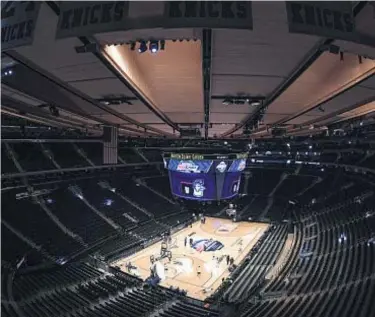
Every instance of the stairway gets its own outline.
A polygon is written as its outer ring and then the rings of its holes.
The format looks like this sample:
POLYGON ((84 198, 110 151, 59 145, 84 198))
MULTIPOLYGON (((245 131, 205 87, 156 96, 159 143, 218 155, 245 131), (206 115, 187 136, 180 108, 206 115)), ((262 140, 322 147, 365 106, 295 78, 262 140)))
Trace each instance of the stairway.
POLYGON ((37 250, 39 252, 44 256, 50 260, 54 262, 55 260, 55 258, 54 258, 48 254, 45 250, 43 250, 41 246, 35 243, 30 239, 24 235, 19 231, 2 219, 1 221, 4 226, 6 227, 20 239, 23 241, 33 249, 37 250))
POLYGON ((149 161, 145 156, 138 148, 135 148, 133 149, 135 153, 139 155, 145 162, 149 162, 149 161))
POLYGON ((270 193, 268 196, 268 201, 266 206, 262 213, 259 215, 258 219, 260 220, 264 219, 271 207, 272 207, 274 199, 274 195, 277 190, 288 176, 288 174, 284 173, 283 173, 280 178, 280 179, 278 183, 270 193))
POLYGON ((41 209, 46 212, 47 216, 66 234, 68 235, 86 247, 88 246, 80 236, 73 232, 64 225, 49 209, 42 200, 37 197, 35 197, 36 202, 40 205, 41 209))
POLYGON ((89 202, 84 196, 81 200, 96 214, 100 217, 111 226, 115 229, 118 230, 122 229, 120 228, 122 227, 117 224, 111 219, 105 215, 96 208, 91 204, 89 202))
POLYGON ((74 143, 72 143, 73 146, 79 155, 87 161, 91 166, 95 166, 95 165, 88 157, 85 152, 74 143))
POLYGON ((9 144, 5 142, 4 144, 7 151, 14 164, 20 173, 24 173, 25 172, 22 167, 18 161, 14 152, 12 148, 9 144))
POLYGON ((127 197, 117 192, 116 191, 116 195, 117 195, 125 201, 134 207, 138 210, 145 214, 149 217, 153 219, 154 217, 154 215, 149 212, 145 209, 134 202, 127 197))
POLYGON ((311 189, 316 185, 321 182, 322 182, 323 179, 321 177, 317 177, 315 181, 311 184, 296 195, 296 197, 303 195, 304 193, 311 189))
POLYGON ((53 164, 57 169, 61 169, 61 167, 55 160, 53 155, 50 150, 49 150, 45 147, 43 143, 39 143, 41 148, 41 150, 45 157, 51 160, 53 164))

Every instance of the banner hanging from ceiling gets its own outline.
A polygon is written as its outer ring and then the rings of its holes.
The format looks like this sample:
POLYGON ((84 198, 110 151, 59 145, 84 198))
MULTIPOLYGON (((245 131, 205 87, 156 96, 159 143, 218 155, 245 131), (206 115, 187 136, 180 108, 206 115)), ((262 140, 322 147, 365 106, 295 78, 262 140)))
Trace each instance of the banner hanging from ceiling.
POLYGON ((316 35, 329 38, 340 38, 351 37, 355 30, 355 23, 353 18, 351 2, 343 2, 339 1, 335 2, 331 1, 327 2, 308 1, 286 1, 287 15, 289 31, 293 33, 300 33, 316 35))
POLYGON ((349 41, 365 45, 375 46, 375 37, 371 37, 362 33, 357 31, 355 19, 353 15, 353 10, 352 3, 349 1, 295 1, 285 1, 286 5, 288 25, 290 33, 297 33, 314 35, 329 38, 349 41))
POLYGON ((127 21, 129 13, 129 1, 81 1, 77 2, 61 1, 60 4, 60 13, 57 28, 56 38, 62 38, 93 35, 97 33, 118 31, 127 29, 127 21))
POLYGON ((356 26, 356 31, 359 36, 360 37, 365 38, 367 37, 373 44, 374 47, 375 45, 375 2, 371 1, 368 1, 364 6, 360 12, 355 16, 356 26))
POLYGON ((252 3, 249 1, 165 1, 164 22, 163 27, 174 28, 192 28, 196 27, 205 28, 226 28, 253 29, 252 9, 252 3))
POLYGON ((252 29, 253 26, 251 2, 245 1, 168 1, 161 2, 155 1, 98 1, 78 2, 60 1, 60 13, 57 27, 56 38, 60 39, 64 38, 82 36, 88 36, 100 33, 141 29, 166 28, 227 28, 252 29))
POLYGON ((1 51, 3 51, 17 47, 27 45, 31 45, 33 42, 35 27, 41 5, 41 1, 1 1, 1 45, 2 43, 1 51))

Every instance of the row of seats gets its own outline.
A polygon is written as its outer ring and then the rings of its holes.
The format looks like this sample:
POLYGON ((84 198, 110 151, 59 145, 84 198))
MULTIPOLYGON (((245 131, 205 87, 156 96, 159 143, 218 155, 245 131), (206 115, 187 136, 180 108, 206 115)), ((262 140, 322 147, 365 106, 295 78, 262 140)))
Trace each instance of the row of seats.
POLYGON ((319 195, 315 196, 320 203, 307 205, 295 212, 297 219, 295 226, 295 237, 292 251, 287 262, 276 277, 265 286, 260 293, 260 299, 244 304, 241 316, 325 316, 370 316, 374 305, 372 299, 375 283, 375 252, 374 243, 370 242, 375 232, 374 207, 374 197, 369 191, 370 185, 356 181, 353 186, 348 188, 344 186, 332 193, 327 195, 327 189, 322 188, 319 195))
MULTIPOLYGON (((38 203, 29 198, 16 199, 16 191, 12 190, 3 194, 2 215, 2 219, 26 236, 39 246, 42 246, 47 253, 57 258, 64 257, 76 252, 83 248, 83 245, 66 234, 52 221, 38 203)), ((5 242, 9 240, 2 240, 5 242)))
POLYGON ((17 300, 22 300, 32 296, 36 296, 40 293, 46 293, 53 290, 63 288, 96 279, 103 275, 102 272, 85 263, 73 263, 59 267, 54 266, 43 271, 26 274, 17 275, 14 281, 13 290, 14 298, 17 300))
POLYGON ((159 192, 166 197, 170 198, 168 199, 173 199, 173 196, 171 192, 171 189, 168 176, 164 175, 165 176, 149 177, 143 180, 147 185, 148 186, 159 192))
POLYGON ((156 218, 175 213, 180 210, 178 204, 173 204, 164 198, 156 194, 148 188, 137 183, 131 179, 121 178, 117 178, 112 181, 112 184, 123 194, 128 197, 137 204, 143 207, 148 211, 152 213, 156 218))
POLYGON ((229 302, 240 302, 245 298, 246 298, 257 288, 264 278, 266 274, 272 267, 275 263, 283 247, 286 240, 287 230, 287 225, 271 225, 253 248, 247 257, 244 263, 241 267, 241 271, 236 278, 231 286, 224 295, 225 300, 229 302))
MULTIPOLYGON (((78 182, 73 186, 64 185, 60 188, 54 188, 47 195, 37 198, 44 203, 45 209, 35 200, 31 198, 16 199, 16 191, 12 190, 4 193, 3 214, 3 219, 19 232, 56 259, 67 259, 71 255, 81 251, 86 247, 117 236, 125 231, 133 231, 139 235, 139 239, 153 239, 171 227, 177 226, 185 222, 191 217, 191 213, 181 213, 178 206, 171 203, 155 194, 147 188, 138 185, 131 179, 117 180, 99 180, 91 179, 78 182), (49 210, 60 222, 77 237, 72 237, 62 231, 50 217, 49 210), (130 199, 136 201, 143 209, 146 205, 151 211, 147 214, 131 203, 130 199), (106 217, 121 229, 117 229, 102 217, 106 217), (162 218, 163 225, 153 221, 154 218, 162 218), (147 200, 142 198, 148 196, 147 200)), ((18 238, 14 233, 5 228, 3 232, 4 241, 17 241, 21 246, 15 250, 6 246, 2 249, 3 259, 15 264, 32 248, 18 238)), ((117 246, 110 247, 102 255, 106 257, 120 248, 121 243, 117 246)), ((131 246, 133 242, 126 243, 123 247, 131 246)))
MULTIPOLYGON (((61 316, 79 316, 83 317, 102 316, 114 316, 123 317, 132 316, 136 317, 153 313, 157 316, 169 317, 185 316, 218 317, 218 311, 202 307, 186 302, 184 297, 174 291, 160 287, 143 286, 141 281, 118 270, 107 272, 99 270, 86 263, 72 263, 59 268, 52 268, 48 271, 36 273, 31 272, 21 275, 17 275, 14 281, 14 291, 16 304, 21 311, 28 316, 34 317, 61 316), (162 305, 168 302, 167 306, 162 305)), ((2 303, 2 313, 6 316, 19 316, 11 306, 2 303)))

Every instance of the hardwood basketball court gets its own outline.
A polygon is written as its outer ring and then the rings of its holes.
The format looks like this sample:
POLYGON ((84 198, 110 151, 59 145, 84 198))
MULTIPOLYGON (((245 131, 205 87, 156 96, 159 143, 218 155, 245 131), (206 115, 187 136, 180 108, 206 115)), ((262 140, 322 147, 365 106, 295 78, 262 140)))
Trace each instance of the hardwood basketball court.
MULTIPOLYGON (((173 234, 171 243, 169 249, 172 253, 172 260, 165 258, 158 261, 159 268, 161 263, 164 267, 165 278, 159 284, 166 287, 171 286, 186 290, 188 296, 202 300, 208 297, 215 292, 222 282, 222 279, 227 277, 230 273, 224 256, 228 255, 234 258, 234 264, 239 264, 242 260, 270 225, 264 223, 244 222, 232 222, 231 220, 207 217, 205 225, 199 221, 195 222, 192 226, 181 230, 173 234), (193 247, 190 247, 189 240, 185 248, 185 237, 194 239, 193 247), (203 250, 202 245, 206 243, 210 245, 209 249, 203 250), (197 270, 199 266, 201 273, 198 277, 197 270), (215 258, 221 258, 221 261, 216 260, 215 258)), ((131 270, 130 273, 138 276, 144 280, 150 276, 150 269, 151 265, 150 258, 152 255, 156 258, 160 256, 161 242, 158 242, 131 256, 116 261, 110 264, 119 267, 125 272, 129 273, 126 264, 130 262, 136 269, 131 270)))

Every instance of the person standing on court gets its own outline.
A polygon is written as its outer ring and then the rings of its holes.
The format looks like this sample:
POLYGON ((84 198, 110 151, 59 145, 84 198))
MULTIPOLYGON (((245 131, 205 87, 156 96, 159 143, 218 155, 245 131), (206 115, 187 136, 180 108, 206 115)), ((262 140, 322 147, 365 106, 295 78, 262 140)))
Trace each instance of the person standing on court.
POLYGON ((228 266, 230 261, 230 257, 228 254, 226 257, 226 262, 228 266))
POLYGON ((184 245, 186 248, 187 242, 187 237, 185 237, 184 240, 184 245))
POLYGON ((200 277, 201 273, 201 268, 199 265, 197 268, 197 276, 200 277))

